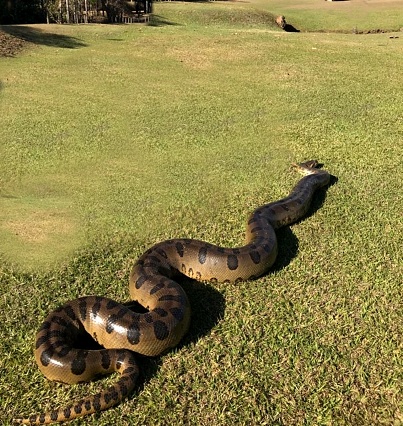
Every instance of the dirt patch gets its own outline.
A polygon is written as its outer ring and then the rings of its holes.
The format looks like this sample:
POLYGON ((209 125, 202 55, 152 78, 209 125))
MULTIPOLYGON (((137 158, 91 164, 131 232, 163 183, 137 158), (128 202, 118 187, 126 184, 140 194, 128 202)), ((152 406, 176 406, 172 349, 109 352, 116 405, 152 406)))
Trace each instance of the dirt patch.
POLYGON ((30 243, 42 243, 47 241, 50 235, 59 234, 66 234, 71 231, 73 227, 71 224, 67 223, 60 219, 56 218, 36 218, 36 220, 32 222, 16 221, 9 222, 5 227, 9 229, 14 235, 30 243))
POLYGON ((66 258, 66 256, 80 246, 83 241, 81 231, 79 218, 74 214, 70 199, 60 197, 39 199, 33 196, 28 197, 6 196, 0 194, 0 254, 11 263, 25 267, 45 267, 60 259, 66 258))
POLYGON ((0 57, 13 57, 23 50, 25 46, 29 44, 28 42, 17 37, 8 34, 0 30, 0 57))
POLYGON ((31 243, 43 243, 56 235, 60 237, 73 231, 73 225, 66 218, 64 214, 59 214, 52 212, 39 212, 32 213, 32 214, 23 220, 10 220, 3 225, 3 228, 22 240, 31 243))

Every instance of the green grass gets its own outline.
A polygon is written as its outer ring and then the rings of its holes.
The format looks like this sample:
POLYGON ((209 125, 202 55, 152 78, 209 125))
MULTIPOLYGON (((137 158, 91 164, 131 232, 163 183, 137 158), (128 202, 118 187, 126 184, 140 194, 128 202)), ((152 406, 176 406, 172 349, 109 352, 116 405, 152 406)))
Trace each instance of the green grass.
MULTIPOLYGON (((36 331, 47 312, 67 300, 86 294, 106 295, 124 302, 128 297, 128 273, 135 259, 154 243, 172 237, 191 237, 231 246, 242 244, 246 214, 260 204, 285 196, 298 178, 289 169, 290 162, 318 158, 339 181, 327 190, 323 205, 305 220, 279 233, 280 255, 276 269, 257 281, 232 285, 184 282, 193 310, 191 330, 180 347, 156 360, 140 359, 143 374, 138 390, 123 404, 102 414, 71 422, 75 425, 366 425, 403 423, 402 302, 401 298, 403 226, 401 141, 403 130, 402 56, 403 38, 391 39, 385 33, 359 36, 351 34, 284 33, 270 24, 270 13, 292 14, 258 4, 157 4, 155 26, 35 26, 41 30, 82 41, 83 45, 75 49, 52 45, 50 36, 45 45, 34 46, 16 58, 0 58, 0 250, 3 261, 0 267, 0 370, 1 424, 8 425, 13 415, 32 413, 62 405, 102 387, 113 378, 73 387, 48 382, 37 370, 31 349, 36 331)), ((376 27, 388 26, 387 14, 377 16, 376 27)), ((318 22, 328 13, 318 9, 318 22)))
POLYGON ((353 0, 333 1, 317 0, 319 1, 307 0, 270 0, 269 2, 262 0, 253 0, 255 6, 264 10, 268 7, 270 11, 276 15, 284 15, 287 21, 302 31, 345 32, 364 32, 380 30, 383 31, 399 31, 403 26, 403 5, 401 1, 397 0, 353 0))

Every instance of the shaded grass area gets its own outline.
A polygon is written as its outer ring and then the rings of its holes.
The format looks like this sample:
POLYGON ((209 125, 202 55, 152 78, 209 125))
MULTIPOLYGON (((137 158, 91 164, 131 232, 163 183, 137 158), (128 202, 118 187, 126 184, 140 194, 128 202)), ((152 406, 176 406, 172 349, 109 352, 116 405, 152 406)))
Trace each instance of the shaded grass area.
POLYGON ((327 192, 323 204, 309 218, 279 233, 280 253, 274 271, 258 280, 237 285, 182 283, 190 296, 193 313, 191 331, 178 348, 155 360, 140 359, 143 374, 136 392, 122 405, 99 415, 71 422, 75 425, 258 424, 310 425, 333 424, 399 424, 402 420, 402 244, 401 149, 403 106, 401 88, 402 39, 390 40, 385 35, 287 34, 267 27, 266 23, 202 24, 194 16, 202 5, 160 4, 155 11, 161 19, 178 25, 49 27, 49 32, 78 38, 86 46, 76 49, 59 49, 54 46, 37 47, 16 58, 0 60, 0 130, 3 138, 0 147, 0 249, 3 259, 0 269, 0 369, 0 399, 5 425, 13 415, 64 405, 113 381, 113 377, 85 385, 71 387, 46 381, 36 368, 31 350, 35 332, 48 311, 69 299, 86 294, 106 295, 120 301, 128 300, 127 279, 132 263, 153 243, 172 237, 198 238, 228 246, 242 245, 246 214, 260 204, 284 197, 298 178, 289 170, 289 162, 317 157, 338 180, 327 192))
POLYGON ((85 46, 82 42, 74 37, 44 31, 38 26, 36 27, 20 25, 0 25, 0 56, 12 57, 18 54, 25 48, 29 48, 32 44, 49 46, 72 49, 85 46))
POLYGON ((41 45, 73 49, 74 48, 84 47, 86 45, 82 41, 71 35, 60 34, 56 32, 52 33, 45 30, 46 26, 36 25, 38 26, 12 25, 0 25, 0 29, 1 31, 21 40, 32 43, 41 45))

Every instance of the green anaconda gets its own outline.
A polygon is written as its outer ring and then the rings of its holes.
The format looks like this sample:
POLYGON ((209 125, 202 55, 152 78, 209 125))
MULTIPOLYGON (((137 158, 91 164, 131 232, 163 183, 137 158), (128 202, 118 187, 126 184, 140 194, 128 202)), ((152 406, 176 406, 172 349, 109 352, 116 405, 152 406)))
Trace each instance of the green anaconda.
POLYGON ((105 390, 75 402, 65 407, 42 414, 16 418, 15 423, 42 424, 65 421, 106 409, 118 403, 133 390, 139 373, 133 352, 149 356, 155 356, 177 345, 188 329, 190 318, 190 306, 185 292, 174 279, 178 271, 194 279, 215 282, 236 282, 255 279, 265 273, 273 264, 277 255, 277 242, 275 230, 295 222, 306 214, 315 191, 329 183, 330 176, 327 171, 319 169, 316 160, 294 165, 305 175, 293 189, 288 197, 259 207, 250 215, 247 224, 246 245, 238 248, 225 248, 194 239, 173 239, 158 243, 145 252, 133 266, 130 276, 130 296, 147 309, 147 313, 135 313, 127 307, 107 298, 95 296, 82 297, 67 303, 49 314, 38 331, 35 347, 35 358, 40 369, 48 379, 69 383, 76 383, 89 380, 99 374, 119 372, 120 376, 117 382, 105 390), (104 349, 90 350, 75 348, 74 344, 83 332, 90 334, 104 349))

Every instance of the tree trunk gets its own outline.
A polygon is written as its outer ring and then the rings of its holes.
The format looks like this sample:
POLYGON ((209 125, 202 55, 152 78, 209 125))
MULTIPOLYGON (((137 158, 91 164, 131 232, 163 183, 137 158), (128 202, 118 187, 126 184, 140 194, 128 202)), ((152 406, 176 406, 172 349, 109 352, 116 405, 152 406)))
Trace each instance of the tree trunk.
POLYGON ((62 0, 59 0, 58 7, 58 14, 57 23, 60 24, 62 23, 62 17, 63 19, 62 12, 62 0))
POLYGON ((87 0, 84 0, 84 23, 88 24, 88 9, 87 0))
POLYGON ((69 25, 70 21, 69 8, 69 1, 67 0, 65 0, 66 6, 66 21, 69 25))

